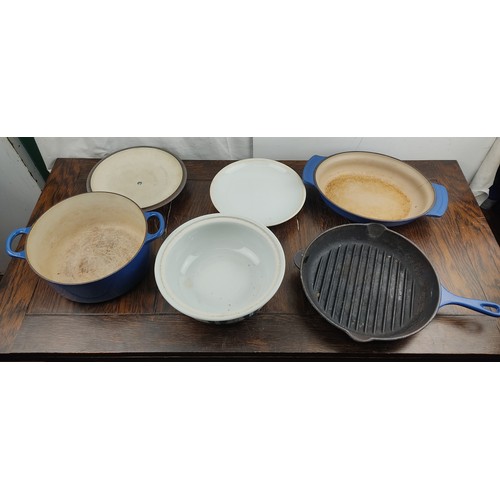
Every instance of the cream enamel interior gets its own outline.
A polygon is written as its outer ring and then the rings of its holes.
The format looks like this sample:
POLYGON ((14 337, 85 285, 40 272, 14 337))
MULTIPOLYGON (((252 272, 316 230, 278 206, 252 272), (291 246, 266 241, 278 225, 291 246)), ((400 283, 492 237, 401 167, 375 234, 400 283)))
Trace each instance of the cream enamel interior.
POLYGON ((184 169, 178 159, 166 151, 151 147, 134 147, 117 152, 104 159, 95 166, 89 177, 89 187, 91 191, 100 191, 118 193, 131 199, 144 209, 155 207, 167 202, 181 186, 184 179, 184 169))
MULTIPOLYGON (((435 199, 434 189, 429 181, 413 167, 397 159, 376 153, 353 152, 339 154, 326 158, 317 168, 315 174, 316 183, 320 191, 326 196, 326 188, 331 181, 343 175, 352 175, 374 177, 397 188, 409 198, 410 202, 409 214, 403 219, 411 219, 416 218, 424 214, 433 206, 435 199)), ((351 200, 353 206, 363 207, 370 196, 370 192, 365 192, 357 199, 351 200)), ((366 214, 357 212, 338 205, 342 208, 352 213, 366 217, 366 214)), ((390 220, 377 218, 375 213, 368 217, 373 220, 390 220)), ((383 199, 370 201, 383 203, 383 199)))
POLYGON ((144 243, 147 230, 146 220, 140 208, 130 200, 120 195, 109 193, 85 193, 67 199, 52 207, 37 220, 28 235, 26 246, 27 259, 34 271, 42 277, 50 281, 63 284, 82 284, 101 279, 119 270, 138 253, 144 243), (93 261, 93 268, 82 273, 76 267, 93 261), (94 234, 97 244, 89 240, 89 234, 94 234), (108 248, 98 248, 99 244, 108 248), (107 255, 104 263, 103 255, 107 255))

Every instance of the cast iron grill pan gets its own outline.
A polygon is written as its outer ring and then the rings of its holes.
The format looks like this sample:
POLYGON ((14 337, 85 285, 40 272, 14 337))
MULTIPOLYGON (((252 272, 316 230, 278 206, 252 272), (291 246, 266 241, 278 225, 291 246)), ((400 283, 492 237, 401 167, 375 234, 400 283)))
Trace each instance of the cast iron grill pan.
POLYGON ((325 319, 357 340, 364 341, 375 339, 396 339, 408 336, 424 327, 437 312, 440 294, 439 280, 431 264, 418 248, 405 238, 379 224, 348 224, 327 231, 314 240, 303 255, 301 266, 301 278, 305 293, 313 306, 325 319))

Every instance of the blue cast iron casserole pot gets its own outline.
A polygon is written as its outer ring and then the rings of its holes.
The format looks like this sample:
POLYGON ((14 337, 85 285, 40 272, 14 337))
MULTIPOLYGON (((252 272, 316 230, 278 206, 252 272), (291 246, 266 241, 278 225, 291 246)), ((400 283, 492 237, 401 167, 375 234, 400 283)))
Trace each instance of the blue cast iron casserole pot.
POLYGON ((165 230, 165 220, 159 212, 143 212, 135 202, 121 195, 105 192, 94 192, 77 195, 64 200, 47 210, 31 227, 19 228, 10 234, 6 242, 6 251, 10 256, 26 260, 35 273, 50 284, 61 295, 73 301, 85 303, 102 302, 116 298, 133 288, 146 274, 150 258, 150 242, 162 236, 165 230), (14 239, 22 234, 26 235, 24 250, 18 251, 13 250, 14 239), (155 217, 160 224, 156 233, 148 233, 148 221, 155 217))
POLYGON ((340 153, 326 157, 317 155, 310 158, 304 168, 302 176, 303 182, 318 191, 325 204, 335 212, 353 222, 377 222, 387 226, 396 226, 411 222, 423 216, 441 217, 446 211, 448 204, 448 193, 444 186, 431 182, 413 167, 395 158, 382 154, 370 152, 353 151, 340 153), (338 179, 351 177, 350 187, 339 182, 332 187, 338 179), (398 201, 395 195, 399 196, 406 206, 397 207, 398 201), (395 210, 392 215, 390 208, 392 203, 395 210), (379 190, 380 186, 387 186, 379 190))

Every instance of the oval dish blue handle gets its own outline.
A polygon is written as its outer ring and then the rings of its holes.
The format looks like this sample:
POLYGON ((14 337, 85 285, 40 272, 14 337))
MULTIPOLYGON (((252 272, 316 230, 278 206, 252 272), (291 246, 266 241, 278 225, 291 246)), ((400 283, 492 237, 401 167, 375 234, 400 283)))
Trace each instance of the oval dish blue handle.
POLYGON ((162 236, 165 230, 165 221, 163 215, 158 212, 153 211, 151 212, 146 212, 145 215, 147 222, 150 218, 155 217, 159 220, 160 226, 157 232, 153 234, 149 233, 147 234, 146 238, 145 243, 148 243, 162 236))
POLYGON ((428 216, 437 217, 441 217, 446 212, 448 205, 448 193, 445 187, 441 185, 435 183, 431 183, 434 189, 435 193, 435 202, 431 209, 425 214, 428 216))
POLYGON ((26 254, 24 250, 19 252, 12 250, 12 244, 14 239, 19 235, 23 234, 27 234, 31 231, 31 227, 27 227, 25 228, 20 228, 12 232, 8 237, 6 241, 6 252, 12 257, 26 259, 26 254))
POLYGON ((314 154, 307 162, 304 167, 302 175, 302 179, 305 184, 310 185, 315 187, 314 177, 314 173, 317 167, 326 157, 319 156, 314 154))
POLYGON ((466 298, 454 295, 441 285, 441 298, 439 306, 440 307, 453 304, 465 307, 480 313, 495 317, 500 317, 500 305, 492 302, 466 298))

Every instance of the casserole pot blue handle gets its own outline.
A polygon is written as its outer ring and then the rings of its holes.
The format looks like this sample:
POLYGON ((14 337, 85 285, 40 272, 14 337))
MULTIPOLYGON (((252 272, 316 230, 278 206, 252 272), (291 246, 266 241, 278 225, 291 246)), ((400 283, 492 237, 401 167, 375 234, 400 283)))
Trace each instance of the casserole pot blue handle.
POLYGON ((326 157, 319 156, 314 154, 307 162, 304 167, 302 175, 302 179, 304 183, 315 187, 314 177, 314 173, 317 167, 326 157))
POLYGON ((441 217, 446 212, 448 205, 448 193, 445 187, 441 185, 435 183, 431 183, 433 188, 435 192, 435 202, 433 206, 425 215, 435 217, 441 217))
POLYGON ((20 228, 12 232, 8 237, 6 241, 6 252, 12 257, 26 259, 26 254, 24 250, 19 252, 12 250, 12 245, 13 241, 18 235, 23 234, 27 234, 31 231, 31 227, 27 227, 25 228, 20 228))
POLYGON ((453 304, 468 308, 477 312, 496 317, 500 317, 500 305, 492 302, 466 298, 454 295, 441 285, 441 297, 439 307, 453 304))
POLYGON ((156 233, 152 234, 148 232, 146 238, 145 243, 148 243, 162 236, 165 230, 165 224, 164 217, 159 212, 154 211, 150 212, 145 212, 145 217, 147 222, 150 218, 155 217, 158 219, 160 225, 158 230, 156 233))

